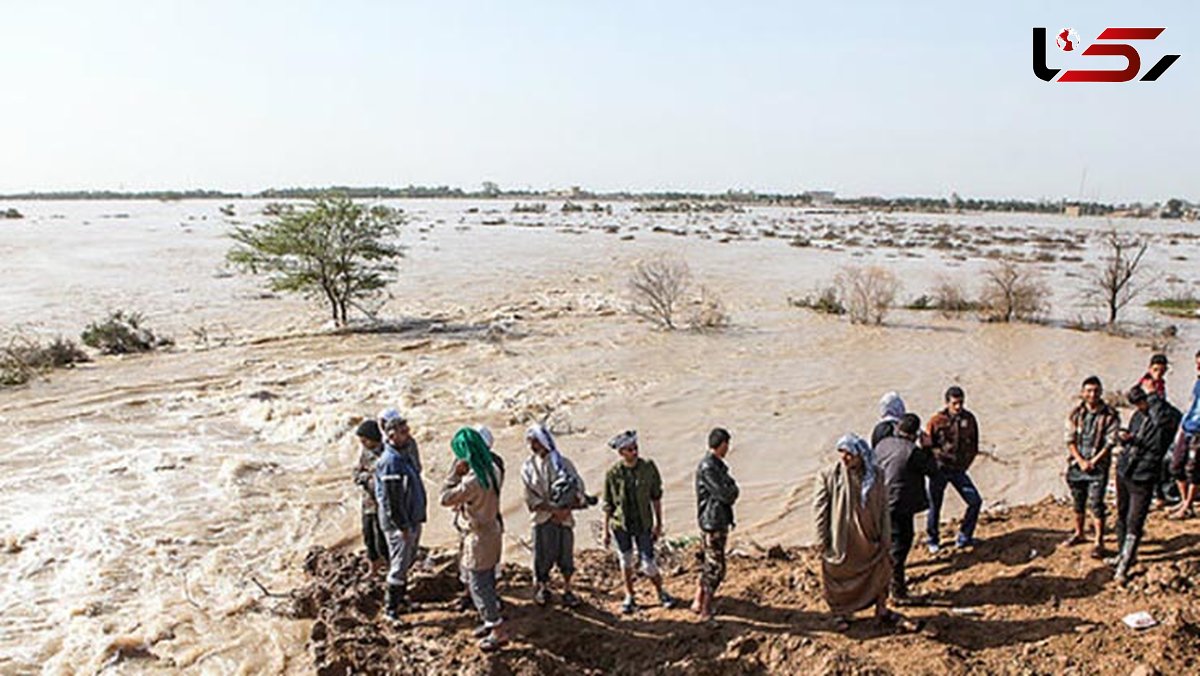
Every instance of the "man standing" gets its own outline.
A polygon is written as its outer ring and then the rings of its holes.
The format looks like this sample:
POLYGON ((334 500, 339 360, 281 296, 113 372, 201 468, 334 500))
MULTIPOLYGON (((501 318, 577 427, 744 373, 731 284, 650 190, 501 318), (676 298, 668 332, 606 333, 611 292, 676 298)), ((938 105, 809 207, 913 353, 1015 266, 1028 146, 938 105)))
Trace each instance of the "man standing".
POLYGON ((538 606, 545 606, 550 600, 549 584, 551 571, 556 565, 563 577, 563 605, 570 608, 578 607, 582 601, 573 593, 571 582, 574 571, 574 520, 571 507, 557 505, 553 499, 555 482, 560 475, 569 475, 577 481, 579 494, 585 494, 583 482, 571 461, 560 453, 550 431, 542 425, 533 425, 525 432, 531 455, 523 463, 521 474, 524 487, 526 505, 532 516, 533 524, 533 565, 536 588, 534 599, 538 606))
POLYGON ((1192 391, 1192 402, 1182 421, 1181 427, 1174 448, 1171 465, 1171 472, 1177 481, 1182 497, 1180 504, 1168 517, 1176 520, 1194 517, 1193 504, 1196 497, 1197 485, 1200 485, 1200 350, 1195 354, 1197 379, 1192 391))
POLYGON ((411 440, 405 420, 398 415, 387 419, 384 431, 388 440, 383 453, 376 466, 375 483, 376 498, 378 502, 380 524, 388 544, 389 565, 385 603, 387 616, 396 620, 407 607, 407 576, 416 554, 423 524, 426 520, 426 493, 419 473, 410 456, 397 450, 406 447, 411 440))
POLYGON ((398 421, 397 438, 402 439, 401 443, 394 445, 397 452, 408 457, 419 475, 423 470, 418 447, 416 440, 412 436, 406 421, 396 408, 388 408, 379 413, 379 428, 386 430, 393 421, 398 421))
POLYGON ((979 433, 976 417, 964 407, 965 393, 960 386, 950 386, 945 393, 946 407, 931 417, 928 428, 936 469, 929 478, 928 495, 930 505, 926 522, 927 544, 930 552, 935 553, 940 550, 939 523, 946 485, 951 484, 966 504, 966 510, 955 544, 960 548, 972 546, 976 543, 974 534, 983 499, 967 473, 979 450, 979 433))
POLYGON ((363 538, 368 559, 371 563, 372 571, 378 573, 388 557, 387 541, 381 528, 378 513, 378 504, 375 497, 374 480, 375 467, 383 451, 382 435, 376 420, 366 420, 357 427, 356 434, 361 449, 358 463, 353 476, 355 484, 362 488, 361 509, 363 538))
POLYGON ((1065 544, 1074 545, 1085 542, 1085 509, 1089 507, 1094 518, 1095 542, 1090 555, 1094 558, 1104 558, 1103 542, 1106 507, 1104 498, 1107 485, 1112 451, 1116 444, 1119 425, 1119 414, 1102 400, 1103 387, 1099 377, 1091 376, 1082 382, 1081 401, 1071 412, 1067 420, 1065 441, 1069 454, 1067 481, 1073 498, 1075 519, 1075 530, 1065 544))
POLYGON ((921 423, 918 416, 910 413, 904 415, 897 424, 894 436, 883 439, 874 449, 877 461, 881 468, 888 495, 888 506, 891 525, 891 552, 893 564, 891 596, 898 605, 910 601, 905 572, 906 561, 914 540, 914 516, 927 508, 926 477, 932 470, 932 459, 929 450, 916 445, 921 423))
POLYGON ((695 599, 691 609, 703 620, 711 620, 713 616, 713 605, 715 594, 725 576, 726 568, 725 549, 729 530, 734 527, 733 506, 739 495, 738 486, 731 476, 724 460, 729 451, 730 433, 722 428, 713 428, 708 437, 708 451, 698 467, 695 480, 698 510, 698 518, 703 540, 703 561, 695 599))
POLYGON ((1161 399, 1166 400, 1165 375, 1169 369, 1169 363, 1166 355, 1159 353, 1151 356, 1147 372, 1140 379, 1138 385, 1144 389, 1147 394, 1154 393, 1161 399))
POLYGON ((1171 444, 1175 427, 1179 419, 1179 412, 1155 394, 1148 395, 1142 385, 1137 385, 1128 392, 1128 401, 1136 407, 1128 431, 1120 430, 1117 435, 1125 446, 1117 462, 1117 542, 1120 552, 1111 563, 1117 568, 1115 577, 1119 584, 1124 584, 1137 553, 1156 483, 1161 475, 1161 466, 1171 444))
POLYGON ((451 444, 456 463, 443 484, 440 496, 441 505, 455 509, 455 522, 462 520, 467 525, 459 565, 468 571, 468 589, 483 622, 474 634, 481 639, 479 646, 484 652, 494 651, 507 643, 496 585, 496 568, 501 557, 503 527, 499 510, 500 488, 503 481, 503 469, 495 465, 489 446, 477 431, 463 426, 453 437, 451 444))
POLYGON ((632 614, 637 608, 633 585, 635 572, 633 550, 636 545, 643 572, 655 586, 661 606, 669 609, 675 607, 677 601, 664 590, 661 574, 656 566, 654 546, 662 534, 662 484, 660 475, 654 463, 639 457, 638 438, 635 430, 627 430, 609 440, 609 446, 620 455, 620 459, 606 474, 604 493, 605 527, 604 544, 606 549, 616 539, 626 593, 621 609, 626 614, 632 614))

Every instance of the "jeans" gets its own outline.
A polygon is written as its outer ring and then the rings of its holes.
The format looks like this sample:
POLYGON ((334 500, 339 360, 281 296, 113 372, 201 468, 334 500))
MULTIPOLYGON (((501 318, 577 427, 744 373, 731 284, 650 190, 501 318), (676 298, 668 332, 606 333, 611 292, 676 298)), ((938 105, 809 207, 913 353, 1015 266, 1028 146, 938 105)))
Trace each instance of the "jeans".
POLYGON ((926 530, 929 544, 939 544, 939 521, 947 484, 952 485, 964 501, 967 507, 960 530, 960 538, 972 539, 975 530, 982 504, 982 499, 977 489, 966 472, 961 471, 943 470, 930 475, 928 486, 928 494, 930 506, 927 516, 926 530))
POLYGON ((642 571, 647 577, 654 578, 659 574, 655 559, 654 542, 651 531, 647 530, 634 533, 629 533, 619 528, 612 528, 612 534, 618 548, 620 566, 623 571, 632 569, 634 562, 633 550, 635 545, 642 565, 642 571))
POLYGON ((893 583, 894 591, 907 591, 905 566, 915 538, 914 517, 913 513, 901 510, 892 510, 890 516, 892 531, 891 551, 893 560, 893 583))
POLYGON ((389 565, 387 579, 387 585, 406 587, 409 568, 415 559, 419 543, 422 527, 418 525, 407 531, 389 529, 390 521, 385 526, 381 520, 387 541, 389 553, 389 565))

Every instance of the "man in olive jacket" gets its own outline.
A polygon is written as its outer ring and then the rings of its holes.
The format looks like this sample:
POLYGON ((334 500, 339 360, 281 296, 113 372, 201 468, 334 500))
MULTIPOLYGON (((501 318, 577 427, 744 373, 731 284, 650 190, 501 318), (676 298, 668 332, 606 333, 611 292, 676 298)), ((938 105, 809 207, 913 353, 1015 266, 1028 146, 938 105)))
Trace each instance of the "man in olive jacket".
POLYGON ((708 437, 708 451, 698 466, 695 479, 699 526, 702 532, 703 544, 703 561, 695 599, 691 608, 703 620, 710 620, 713 616, 712 606, 715 594, 726 573, 725 549, 729 530, 734 526, 733 506, 739 495, 738 485, 730 475, 724 459, 729 451, 730 433, 722 428, 713 428, 708 437))

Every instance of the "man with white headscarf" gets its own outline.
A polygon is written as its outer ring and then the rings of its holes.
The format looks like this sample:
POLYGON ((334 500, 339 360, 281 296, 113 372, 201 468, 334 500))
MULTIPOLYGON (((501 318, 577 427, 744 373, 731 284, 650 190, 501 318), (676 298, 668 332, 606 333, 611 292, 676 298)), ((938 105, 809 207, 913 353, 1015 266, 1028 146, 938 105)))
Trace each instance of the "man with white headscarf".
POLYGON ((891 526, 888 511, 888 494, 881 468, 877 465, 870 445, 855 434, 847 434, 838 440, 836 447, 840 455, 839 460, 820 472, 816 485, 814 504, 817 541, 821 551, 824 594, 839 631, 848 630, 850 615, 874 605, 876 617, 883 623, 902 626, 906 620, 887 608, 888 588, 892 577, 891 526))
POLYGON ((871 447, 875 448, 882 439, 894 436, 896 425, 907 412, 905 403, 897 391, 889 391, 883 395, 879 401, 880 420, 873 429, 871 437, 871 447))
POLYGON ((550 571, 557 566, 563 577, 563 605, 573 608, 582 603, 572 590, 571 582, 574 571, 574 519, 571 511, 586 506, 586 501, 578 500, 569 503, 562 479, 576 487, 575 498, 586 495, 583 481, 571 461, 561 454, 550 431, 545 426, 534 424, 525 432, 531 455, 523 463, 521 472, 527 507, 531 514, 533 525, 532 541, 534 577, 536 586, 534 601, 541 607, 549 602, 550 571))

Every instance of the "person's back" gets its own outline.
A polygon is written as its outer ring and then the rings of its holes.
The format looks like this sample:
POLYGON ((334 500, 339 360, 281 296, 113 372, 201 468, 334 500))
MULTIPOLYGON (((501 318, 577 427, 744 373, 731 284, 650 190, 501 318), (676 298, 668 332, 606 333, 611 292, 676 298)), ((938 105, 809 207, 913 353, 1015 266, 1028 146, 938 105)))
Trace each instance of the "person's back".
POLYGON ((928 507, 925 485, 925 478, 928 464, 927 451, 918 447, 915 441, 898 436, 884 438, 875 448, 876 459, 883 472, 883 477, 889 493, 889 508, 915 514, 928 507))
POLYGON ((376 465, 376 496, 381 511, 396 528, 406 530, 426 522, 427 518, 427 507, 425 490, 419 474, 410 457, 397 451, 390 443, 376 465))
POLYGON ((729 474, 728 467, 723 460, 710 452, 705 455, 697 467, 695 482, 697 501, 698 524, 703 531, 715 531, 731 529, 734 525, 733 503, 737 500, 739 489, 729 474))

